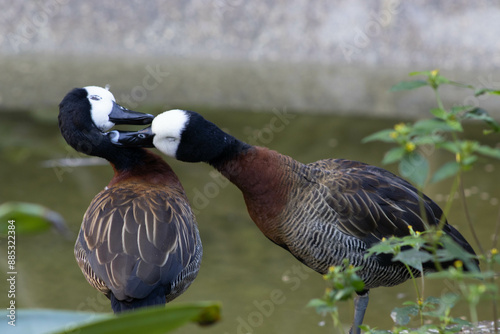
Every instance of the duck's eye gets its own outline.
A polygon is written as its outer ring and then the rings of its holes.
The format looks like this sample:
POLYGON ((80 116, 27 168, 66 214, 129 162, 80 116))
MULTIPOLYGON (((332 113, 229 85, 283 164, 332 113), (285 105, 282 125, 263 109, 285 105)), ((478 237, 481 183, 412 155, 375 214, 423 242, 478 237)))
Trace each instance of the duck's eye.
POLYGON ((91 95, 89 98, 93 100, 96 100, 97 101, 102 99, 102 97, 98 95, 91 95))
POLYGON ((146 135, 144 134, 138 134, 137 137, 141 139, 147 138, 146 137, 146 135))

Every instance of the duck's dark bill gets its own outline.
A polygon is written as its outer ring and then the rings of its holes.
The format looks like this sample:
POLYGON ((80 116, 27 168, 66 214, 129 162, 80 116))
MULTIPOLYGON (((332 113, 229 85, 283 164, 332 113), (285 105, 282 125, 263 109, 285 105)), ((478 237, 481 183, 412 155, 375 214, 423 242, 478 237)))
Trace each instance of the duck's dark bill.
POLYGON ((109 116, 110 121, 116 124, 122 124, 143 125, 150 124, 154 118, 154 115, 139 112, 130 110, 121 106, 113 101, 113 107, 112 111, 109 116))
POLYGON ((151 126, 139 131, 121 131, 115 130, 108 132, 108 136, 109 136, 112 143, 119 146, 134 147, 154 147, 153 142, 154 135, 151 130, 151 126))

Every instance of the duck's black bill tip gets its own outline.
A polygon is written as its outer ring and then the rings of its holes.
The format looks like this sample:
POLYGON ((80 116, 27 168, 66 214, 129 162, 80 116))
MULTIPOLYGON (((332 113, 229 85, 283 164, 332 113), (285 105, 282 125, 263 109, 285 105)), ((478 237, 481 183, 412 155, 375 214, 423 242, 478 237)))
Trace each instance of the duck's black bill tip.
POLYGON ((117 146, 130 147, 147 147, 151 148, 154 147, 153 142, 154 135, 151 130, 151 126, 139 131, 124 131, 114 130, 107 133, 107 135, 112 143, 117 146))
POLYGON ((153 115, 139 112, 127 109, 114 102, 112 111, 109 115, 109 120, 114 123, 118 125, 122 124, 139 125, 145 125, 149 124, 153 121, 154 117, 153 115))

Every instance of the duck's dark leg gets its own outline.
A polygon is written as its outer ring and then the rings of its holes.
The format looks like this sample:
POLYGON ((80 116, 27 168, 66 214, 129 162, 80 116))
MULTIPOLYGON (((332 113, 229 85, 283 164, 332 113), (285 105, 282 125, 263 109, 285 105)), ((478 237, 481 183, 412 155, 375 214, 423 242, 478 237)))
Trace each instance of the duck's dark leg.
POLYGON ((350 334, 360 334, 361 332, 360 328, 359 327, 363 322, 363 320, 368 303, 369 299, 369 291, 367 290, 357 295, 354 299, 354 321, 352 326, 350 330, 350 334))

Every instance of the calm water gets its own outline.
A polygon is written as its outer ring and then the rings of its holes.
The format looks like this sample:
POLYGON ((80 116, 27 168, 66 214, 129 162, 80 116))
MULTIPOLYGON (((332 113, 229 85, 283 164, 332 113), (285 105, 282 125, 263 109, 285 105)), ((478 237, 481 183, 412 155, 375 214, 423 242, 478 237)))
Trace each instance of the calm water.
MULTIPOLYGON (((223 305, 223 320, 213 327, 199 329, 191 325, 177 332, 228 333, 332 333, 331 319, 316 314, 315 310, 304 307, 309 300, 323 295, 325 285, 320 275, 311 272, 286 252, 266 239, 248 217, 241 194, 205 164, 185 164, 168 159, 181 180, 196 212, 204 247, 204 258, 199 276, 188 291, 173 303, 206 300, 220 300, 223 305)), ((43 162, 50 159, 82 157, 66 145, 59 133, 55 113, 43 116, 20 114, 3 114, 0 126, 0 175, 1 179, 0 202, 11 200, 39 203, 61 213, 76 236, 83 215, 90 201, 110 180, 112 172, 108 165, 79 167, 47 168, 42 166, 43 162)), ((379 165, 386 147, 381 143, 361 144, 361 138, 383 128, 390 127, 401 120, 384 120, 316 115, 294 115, 284 120, 273 114, 242 112, 205 112, 206 117, 239 138, 251 143, 270 147, 303 162, 310 162, 329 157, 346 158, 379 165)), ((87 284, 75 262, 73 254, 74 237, 68 241, 53 231, 34 236, 17 236, 18 290, 17 304, 24 308, 50 308, 104 312, 110 312, 109 302, 87 284)), ((500 164, 496 162, 480 161, 474 171, 466 175, 466 185, 470 207, 482 243, 488 248, 499 208, 500 191, 498 187, 500 164)), ((386 328, 391 327, 390 311, 405 300, 414 299, 413 287, 408 283, 392 288, 380 288, 372 291, 365 322, 373 327, 386 328)), ((457 201, 450 219, 472 243, 460 206, 457 201)), ((427 193, 442 205, 450 182, 442 182, 427 189, 427 193)), ((445 282, 427 281, 425 295, 437 295, 454 288, 445 282)), ((342 312, 342 321, 349 326, 352 316, 352 303, 345 303, 342 312)), ((482 320, 491 319, 490 305, 482 302, 479 313, 482 320)), ((449 157, 444 154, 432 155, 434 168, 449 157)), ((456 316, 468 314, 464 304, 454 312, 456 316)), ((500 141, 499 135, 487 137, 491 146, 500 141)), ((5 254, 6 248, 5 241, 0 239, 0 254, 5 254)), ((7 305, 6 294, 1 292, 0 305, 7 305)), ((5 268, 5 255, 0 257, 0 267, 5 268)))

